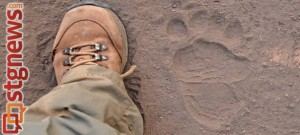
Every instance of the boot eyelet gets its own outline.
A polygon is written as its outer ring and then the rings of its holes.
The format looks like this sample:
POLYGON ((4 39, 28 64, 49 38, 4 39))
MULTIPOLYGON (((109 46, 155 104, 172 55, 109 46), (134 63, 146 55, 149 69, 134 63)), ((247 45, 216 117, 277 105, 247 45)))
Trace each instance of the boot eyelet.
POLYGON ((105 45, 103 44, 99 44, 97 43, 93 45, 94 49, 97 51, 104 51, 108 49, 109 48, 105 45))
POLYGON ((65 55, 70 55, 70 53, 75 49, 71 48, 68 48, 64 50, 63 53, 65 55))
POLYGON ((108 60, 108 57, 103 55, 97 54, 95 54, 94 57, 95 60, 98 61, 103 61, 108 60))
POLYGON ((63 64, 65 66, 70 66, 74 64, 72 64, 73 62, 72 61, 74 57, 70 57, 64 61, 63 64))

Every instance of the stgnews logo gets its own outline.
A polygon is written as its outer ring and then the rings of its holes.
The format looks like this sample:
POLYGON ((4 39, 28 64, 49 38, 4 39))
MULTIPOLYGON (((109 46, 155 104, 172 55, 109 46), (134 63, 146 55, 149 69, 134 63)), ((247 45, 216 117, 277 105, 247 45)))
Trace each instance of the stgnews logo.
POLYGON ((19 134, 23 130, 22 125, 24 121, 24 115, 26 108, 23 102, 24 96, 22 91, 24 84, 28 79, 30 73, 27 67, 24 66, 23 59, 23 54, 22 52, 24 47, 23 36, 23 30, 22 32, 24 26, 23 21, 24 17, 24 13, 23 11, 24 7, 23 3, 9 3, 6 7, 6 48, 7 52, 6 59, 6 68, 5 66, 6 74, 6 80, 3 85, 3 91, 5 92, 5 96, 7 101, 6 107, 6 111, 1 115, 1 126, 2 134, 8 135, 11 134, 19 134))

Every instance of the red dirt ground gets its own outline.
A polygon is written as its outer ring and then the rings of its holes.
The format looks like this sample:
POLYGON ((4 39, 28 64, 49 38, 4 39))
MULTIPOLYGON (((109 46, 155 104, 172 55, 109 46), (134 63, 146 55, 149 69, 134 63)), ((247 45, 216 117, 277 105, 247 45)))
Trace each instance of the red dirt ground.
MULTIPOLYGON (((112 6, 124 21, 129 36, 130 54, 128 65, 134 64, 138 66, 138 71, 125 81, 130 94, 142 110, 145 121, 145 135, 280 135, 300 135, 300 77, 300 0, 294 0, 146 0, 103 0, 112 6)), ((25 44, 25 64, 31 71, 31 78, 25 85, 25 103, 29 105, 50 91, 55 85, 53 70, 51 63, 51 50, 55 35, 67 7, 79 0, 38 0, 34 2, 28 0, 24 0, 25 6, 24 36, 25 44)), ((0 1, 1 53, 0 61, 2 84, 5 80, 5 18, 5 7, 9 0, 0 1)), ((0 98, 1 112, 5 109, 5 97, 3 92, 0 98)))

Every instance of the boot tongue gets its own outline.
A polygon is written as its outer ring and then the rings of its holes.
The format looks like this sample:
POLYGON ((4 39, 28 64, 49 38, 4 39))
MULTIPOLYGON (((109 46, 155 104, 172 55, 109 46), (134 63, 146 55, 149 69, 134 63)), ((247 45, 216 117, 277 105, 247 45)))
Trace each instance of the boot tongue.
MULTIPOLYGON (((85 60, 92 59, 94 58, 90 55, 78 55, 80 56, 76 56, 73 61, 74 62, 79 62, 85 60)), ((83 51, 91 49, 91 46, 84 46, 86 47, 82 47, 75 51, 79 52, 83 52, 83 51)))

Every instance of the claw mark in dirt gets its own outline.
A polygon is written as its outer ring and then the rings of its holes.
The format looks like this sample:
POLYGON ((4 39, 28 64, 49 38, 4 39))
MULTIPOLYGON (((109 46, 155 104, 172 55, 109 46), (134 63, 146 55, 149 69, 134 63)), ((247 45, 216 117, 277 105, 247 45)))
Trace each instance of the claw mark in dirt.
POLYGON ((240 102, 237 97, 231 83, 243 80, 249 76, 251 72, 249 68, 249 60, 244 57, 235 55, 232 51, 222 44, 213 42, 209 42, 201 39, 198 39, 188 46, 178 50, 175 55, 174 60, 175 70, 181 82, 179 85, 187 110, 196 121, 202 125, 212 130, 223 130, 224 125, 231 122, 235 115, 243 106, 243 102, 240 102))

